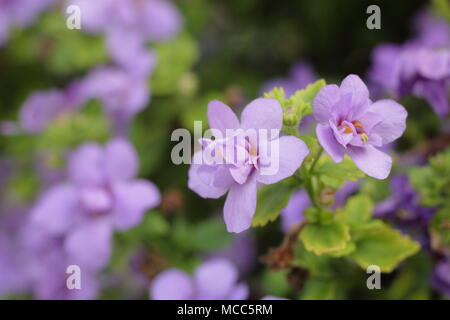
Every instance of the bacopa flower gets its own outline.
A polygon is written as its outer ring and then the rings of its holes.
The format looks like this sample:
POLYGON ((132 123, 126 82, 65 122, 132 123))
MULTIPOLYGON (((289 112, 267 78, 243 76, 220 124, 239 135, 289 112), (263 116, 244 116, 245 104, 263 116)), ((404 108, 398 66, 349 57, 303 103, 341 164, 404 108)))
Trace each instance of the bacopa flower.
POLYGON ((35 134, 42 132, 58 117, 75 111, 82 107, 88 98, 85 93, 82 81, 77 80, 71 83, 66 89, 62 90, 52 89, 44 91, 35 91, 28 97, 22 106, 20 112, 20 126, 26 133, 35 134))
POLYGON ((398 98, 411 94, 426 99, 437 114, 444 117, 450 110, 448 95, 450 84, 450 28, 444 20, 435 19, 428 12, 421 15, 417 22, 418 36, 402 45, 390 44, 383 44, 375 49, 372 57, 373 64, 369 73, 370 80, 380 89, 393 95, 398 98))
POLYGON ((316 130, 317 138, 325 150, 336 163, 342 161, 345 154, 349 155, 358 167, 369 176, 379 179, 385 179, 390 173, 392 162, 391 157, 378 149, 378 148, 395 140, 401 136, 405 130, 407 113, 403 106, 392 100, 380 100, 374 103, 369 98, 369 91, 361 79, 355 75, 349 75, 342 82, 340 86, 334 85, 327 85, 318 92, 313 104, 313 113, 318 123, 316 130))
POLYGON ((444 259, 436 264, 433 271, 431 280, 433 287, 444 295, 448 297, 450 297, 450 261, 446 259, 444 259))
POLYGON ((278 137, 278 133, 282 126, 282 108, 275 99, 264 99, 260 98, 253 101, 242 111, 241 123, 231 109, 220 101, 211 101, 208 106, 208 120, 211 127, 224 138, 212 141, 204 139, 202 142, 205 147, 194 155, 193 162, 189 172, 188 187, 204 198, 219 198, 228 191, 228 195, 224 206, 224 218, 229 232, 240 232, 250 227, 253 215, 256 208, 256 194, 259 184, 272 184, 290 176, 299 168, 309 151, 304 142, 294 136, 286 136, 278 137), (222 146, 225 151, 225 155, 219 151, 214 154, 219 156, 219 161, 213 161, 209 163, 201 163, 216 146, 222 146), (248 132, 259 133, 258 138, 251 134, 247 135, 248 132), (275 130, 277 134, 275 138, 272 134, 275 130), (261 134, 270 131, 268 135, 261 134))
POLYGON ((215 259, 206 262, 199 266, 192 277, 183 271, 175 268, 169 269, 156 276, 151 285, 150 292, 150 297, 155 300, 242 300, 248 298, 248 288, 246 284, 238 282, 239 275, 237 270, 233 264, 224 259, 215 259))
POLYGON ((374 216, 381 218, 392 220, 402 227, 409 226, 419 226, 423 227, 427 226, 435 211, 433 208, 424 207, 420 205, 420 197, 410 184, 408 177, 404 175, 397 175, 392 178, 390 185, 391 187, 391 196, 379 203, 377 205, 374 210, 374 216))
POLYGON ((109 260, 111 245, 111 234, 114 229, 123 230, 137 225, 141 220, 145 211, 159 204, 160 195, 156 187, 148 181, 134 178, 137 172, 138 164, 137 156, 130 143, 122 139, 113 139, 104 148, 94 143, 88 143, 78 148, 70 157, 68 165, 68 181, 55 186, 46 191, 31 212, 32 221, 52 235, 57 236, 63 236, 64 246, 67 251, 78 264, 93 269, 101 268, 107 264, 109 260))

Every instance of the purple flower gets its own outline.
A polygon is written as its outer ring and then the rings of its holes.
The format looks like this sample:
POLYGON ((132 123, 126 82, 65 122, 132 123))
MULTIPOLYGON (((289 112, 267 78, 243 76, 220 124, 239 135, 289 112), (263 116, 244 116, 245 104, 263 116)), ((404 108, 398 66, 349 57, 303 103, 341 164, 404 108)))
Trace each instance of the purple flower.
POLYGON ((34 223, 31 218, 25 225, 21 233, 21 252, 25 253, 25 257, 24 265, 26 269, 25 275, 28 277, 30 288, 34 295, 38 299, 67 299, 71 300, 78 299, 95 299, 99 291, 99 284, 96 275, 96 270, 89 269, 82 265, 80 266, 81 276, 80 280, 81 288, 73 290, 68 289, 67 284, 68 275, 66 271, 69 266, 80 263, 72 258, 65 248, 64 236, 55 235, 48 232, 40 225, 34 223))
POLYGON ((154 52, 146 48, 142 38, 137 33, 119 29, 107 36, 107 45, 112 59, 115 63, 132 76, 136 78, 147 78, 153 71, 156 64, 156 56, 154 52), (126 45, 124 45, 124 39, 126 39, 126 45))
POLYGON ((82 29, 92 33, 102 33, 106 36, 109 52, 114 62, 134 74, 147 75, 154 62, 153 54, 148 52, 145 43, 149 41, 154 42, 167 40, 176 35, 182 27, 182 18, 176 7, 171 2, 164 0, 148 0, 144 1, 136 0, 68 0, 68 4, 74 4, 79 6, 83 14, 82 25, 82 29))
POLYGON ((434 288, 440 292, 448 297, 450 297, 450 264, 448 260, 444 260, 437 263, 433 271, 432 277, 431 281, 434 288))
POLYGON ((233 264, 223 259, 215 259, 206 262, 199 266, 192 277, 181 270, 173 268, 160 273, 152 282, 150 290, 150 297, 155 300, 242 300, 248 298, 248 287, 242 283, 238 283, 238 273, 233 264))
POLYGON ((24 103, 20 111, 20 123, 25 132, 30 133, 38 133, 44 130, 62 111, 62 107, 64 103, 64 95, 62 91, 56 90, 50 90, 46 91, 38 91, 31 94, 24 103))
POLYGON ((64 90, 51 89, 46 91, 36 91, 29 96, 22 106, 20 112, 20 125, 25 132, 32 134, 36 134, 45 130, 54 120, 60 116, 77 110, 82 107, 87 100, 85 89, 83 86, 82 82, 77 80, 73 82, 64 90))
POLYGON ((214 136, 220 135, 226 138, 213 140, 202 139, 203 149, 195 154, 189 173, 188 187, 204 198, 219 198, 228 191, 228 195, 224 207, 224 217, 228 232, 240 232, 250 227, 253 215, 256 208, 256 193, 259 185, 275 183, 290 176, 299 168, 309 151, 304 142, 293 136, 277 137, 282 125, 282 108, 276 100, 260 98, 253 101, 242 111, 241 123, 231 109, 220 101, 211 101, 208 106, 208 119, 210 126, 215 132, 214 136), (212 149, 226 149, 222 154, 219 150, 214 154, 220 159, 215 159, 206 163, 202 160, 208 158, 212 149), (272 134, 276 131, 276 137, 272 134))
MULTIPOLYGON (((18 294, 26 292, 29 286, 29 278, 25 270, 26 268, 26 262, 24 252, 21 247, 18 234, 24 221, 25 213, 23 210, 16 210, 18 209, 0 213, 0 299, 11 294, 18 294)), ((6 208, 1 208, 3 212, 6 208)))
POLYGON ((313 113, 318 123, 316 133, 320 143, 335 162, 341 162, 345 154, 349 155, 358 167, 369 176, 379 179, 384 179, 389 175, 392 164, 392 157, 377 149, 401 137, 406 127, 407 112, 401 105, 392 100, 380 100, 374 103, 369 98, 369 92, 366 86, 357 75, 349 75, 342 82, 340 87, 336 85, 327 85, 318 92, 313 104, 313 113))
POLYGON ((266 82, 263 86, 262 93, 271 91, 274 87, 282 87, 287 97, 289 97, 294 94, 298 90, 305 88, 309 84, 313 82, 318 78, 315 72, 311 66, 307 63, 303 62, 297 62, 292 68, 288 77, 284 78, 276 78, 266 82))
POLYGON ((56 0, 0 0, 0 46, 6 41, 10 28, 17 26, 27 26, 36 20, 40 13, 56 3, 56 0))
POLYGON ((127 125, 132 117, 147 106, 150 100, 150 93, 146 78, 134 75, 122 69, 111 67, 99 67, 90 72, 83 81, 86 89, 86 95, 90 97, 101 101, 107 113, 110 117, 116 129, 120 134, 124 134, 127 130, 127 125))
POLYGON ((292 227, 296 226, 300 224, 304 221, 303 211, 311 206, 311 202, 308 195, 305 191, 301 190, 293 193, 286 207, 282 210, 281 215, 281 226, 284 233, 288 233, 292 227))
POLYGON ((410 185, 408 177, 403 175, 397 175, 392 178, 390 185, 391 185, 391 196, 381 202, 375 207, 374 214, 376 217, 392 220, 402 226, 416 226, 423 227, 427 226, 434 212, 435 211, 431 208, 424 207, 420 205, 420 197, 410 185))
POLYGON ((160 195, 156 187, 150 182, 134 178, 137 172, 138 166, 137 156, 131 144, 124 139, 113 139, 104 148, 94 143, 87 143, 77 149, 71 156, 68 163, 68 172, 69 180, 53 187, 46 191, 31 212, 31 218, 34 223, 52 236, 63 237, 63 246, 71 261, 88 269, 96 270, 105 266, 109 261, 111 250, 111 236, 114 229, 124 230, 136 226, 141 220, 145 211, 159 204, 160 195))
POLYGON ((78 5, 83 13, 82 28, 92 33, 112 33, 119 29, 131 31, 138 33, 146 41, 160 41, 169 39, 178 33, 182 25, 182 18, 176 7, 170 1, 164 0, 98 0, 94 1, 90 0, 68 0, 68 4, 78 5))
POLYGON ((450 84, 450 28, 444 21, 434 19, 429 13, 420 16, 417 25, 419 29, 419 35, 403 45, 387 44, 381 45, 375 49, 372 57, 373 63, 368 77, 380 91, 388 92, 398 98, 411 94, 425 98, 439 116, 445 116, 450 110, 448 95, 450 84))

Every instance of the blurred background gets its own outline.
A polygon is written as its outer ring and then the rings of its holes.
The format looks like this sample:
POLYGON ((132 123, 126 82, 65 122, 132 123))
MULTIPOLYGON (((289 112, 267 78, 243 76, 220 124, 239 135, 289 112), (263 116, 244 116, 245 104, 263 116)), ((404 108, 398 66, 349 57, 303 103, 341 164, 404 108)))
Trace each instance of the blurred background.
MULTIPOLYGON (((308 275, 302 270, 271 270, 261 259, 270 248, 280 245, 284 236, 279 219, 263 228, 255 228, 238 235, 227 233, 222 218, 223 200, 204 200, 187 188, 188 165, 174 165, 170 158, 172 148, 171 133, 178 128, 193 130, 194 120, 203 120, 206 128, 206 107, 209 100, 220 99, 238 112, 249 102, 275 86, 295 91, 322 77, 329 83, 339 83, 347 74, 354 73, 366 80, 372 63, 372 51, 382 43, 404 43, 415 35, 414 21, 427 7, 449 17, 445 1, 359 1, 303 0, 299 1, 239 0, 216 1, 198 0, 165 1, 161 0, 71 0, 0 0, 0 297, 11 299, 149 299, 152 281, 161 271, 174 267, 191 274, 207 259, 221 257, 232 263, 239 274, 238 281, 248 285, 248 297, 256 299, 269 295, 288 298, 349 299, 375 299, 444 298, 450 287, 450 267, 440 272, 447 281, 441 291, 431 284, 435 254, 421 253, 411 258, 402 268, 382 278, 387 290, 369 291, 365 288, 365 270, 337 263, 339 290, 319 284, 304 285, 308 275), (89 275, 89 292, 77 295, 64 289, 67 260, 66 233, 39 235, 41 228, 32 218, 38 210, 54 210, 44 203, 50 189, 72 180, 67 168, 72 153, 88 142, 104 146, 113 139, 124 139, 135 151, 140 166, 134 176, 151 182, 159 191, 159 200, 146 206, 141 221, 121 230, 111 230, 107 241, 109 250, 102 265, 93 267, 89 275), (369 30, 366 26, 368 5, 377 4, 381 9, 381 29, 369 30), (71 3, 81 7, 81 29, 69 29, 66 24, 71 14, 65 11, 71 3)), ((403 102, 409 111, 408 130, 395 147, 403 157, 428 157, 444 150, 450 142, 448 119, 436 115, 422 98, 406 97, 403 102)), ((363 187, 372 191, 376 202, 389 196, 389 182, 368 181, 363 187)))

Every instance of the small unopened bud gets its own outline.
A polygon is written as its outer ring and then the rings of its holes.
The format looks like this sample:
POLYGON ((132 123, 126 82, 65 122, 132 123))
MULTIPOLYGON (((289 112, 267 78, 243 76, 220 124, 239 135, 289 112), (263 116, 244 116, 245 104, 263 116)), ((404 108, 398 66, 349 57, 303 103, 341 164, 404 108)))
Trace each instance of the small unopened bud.
POLYGON ((297 108, 293 106, 289 106, 285 108, 283 114, 283 124, 286 126, 296 126, 299 124, 300 120, 300 115, 297 108))
POLYGON ((319 199, 320 204, 324 206, 328 206, 332 205, 334 201, 335 189, 328 187, 324 187, 321 191, 320 189, 319 197, 318 201, 319 199))

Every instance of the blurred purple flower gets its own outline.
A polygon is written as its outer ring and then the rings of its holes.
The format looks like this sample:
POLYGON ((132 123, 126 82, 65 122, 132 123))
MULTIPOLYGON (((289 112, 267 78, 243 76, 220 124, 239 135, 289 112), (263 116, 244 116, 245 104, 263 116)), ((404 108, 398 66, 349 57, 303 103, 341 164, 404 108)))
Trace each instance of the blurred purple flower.
POLYGON ((34 22, 41 12, 42 12, 57 2, 57 0, 0 0, 0 46, 6 41, 10 28, 18 26, 27 26, 34 22))
POLYGON ((450 264, 449 260, 444 260, 437 263, 433 271, 432 277, 431 281, 434 288, 446 296, 450 298, 450 264))
POLYGON ((26 263, 24 252, 21 247, 20 244, 19 232, 24 220, 25 214, 24 210, 8 210, 2 207, 2 211, 8 211, 0 213, 0 299, 11 294, 23 294, 29 288, 29 279, 25 271, 26 263))
POLYGON ((107 45, 112 59, 115 63, 132 76, 136 78, 146 78, 152 73, 156 64, 156 56, 154 52, 146 48, 140 36, 135 33, 124 30, 118 30, 107 37, 107 45), (126 45, 124 45, 124 39, 126 39, 126 45))
POLYGON ((302 61, 295 64, 290 71, 289 76, 285 78, 276 78, 269 81, 264 84, 262 89, 262 93, 268 92, 277 87, 282 87, 287 97, 289 97, 294 94, 298 90, 303 89, 309 84, 317 80, 317 75, 313 69, 308 63, 302 61))
POLYGON ((46 91, 36 91, 29 96, 22 106, 20 112, 20 123, 21 127, 26 133, 35 134, 42 132, 48 127, 50 123, 60 116, 77 110, 82 107, 87 100, 86 92, 81 81, 78 80, 73 82, 64 90, 51 89, 46 91))
POLYGON ((50 90, 46 91, 37 91, 33 93, 27 98, 20 111, 20 122, 23 129, 28 133, 38 133, 44 130, 57 116, 63 112, 64 94, 58 90, 50 90))
POLYGON ((82 29, 92 33, 102 33, 106 36, 109 52, 114 62, 127 70, 131 70, 134 74, 139 73, 144 76, 147 70, 151 68, 154 58, 145 46, 145 42, 165 41, 176 35, 180 30, 182 26, 182 18, 176 7, 169 0, 99 0, 95 1, 89 0, 68 0, 68 4, 74 4, 79 6, 83 15, 82 24, 82 29))
POLYGON ((355 75, 349 75, 342 82, 340 88, 336 85, 328 85, 321 89, 314 100, 313 111, 314 116, 319 123, 316 129, 317 136, 321 145, 335 162, 341 162, 346 153, 350 156, 358 167, 369 176, 379 179, 384 179, 389 175, 392 164, 391 157, 378 149, 378 148, 395 140, 401 136, 405 130, 407 113, 403 106, 392 100, 381 100, 374 103, 369 99, 369 91, 361 79, 355 75))
POLYGON ((141 220, 145 211, 159 204, 160 195, 155 185, 147 181, 134 178, 137 173, 138 161, 135 151, 128 141, 121 139, 113 139, 104 148, 94 143, 87 143, 80 147, 71 155, 68 165, 68 181, 57 185, 51 188, 44 193, 31 212, 31 219, 34 224, 51 235, 57 237, 63 237, 63 246, 70 260, 83 267, 92 270, 97 270, 105 266, 109 261, 111 250, 111 236, 114 229, 124 230, 136 226, 141 220))
POLYGON ((436 19, 427 12, 419 17, 416 24, 419 31, 418 36, 402 45, 388 44, 381 45, 374 50, 372 57, 373 62, 368 76, 379 91, 388 93, 398 98, 411 94, 421 97, 427 100, 437 114, 444 117, 450 110, 448 95, 450 84, 450 27, 445 21, 436 19))
POLYGON ((25 254, 25 261, 26 275, 30 282, 30 288, 35 298, 44 300, 53 299, 66 299, 70 300, 85 299, 94 299, 98 297, 99 285, 96 275, 96 271, 80 265, 81 275, 81 289, 69 290, 66 283, 69 275, 65 272, 70 265, 76 265, 80 262, 75 260, 67 253, 64 236, 52 234, 46 231, 40 224, 36 224, 30 219, 25 225, 21 233, 21 249, 25 254))
POLYGON ((181 270, 173 268, 160 273, 152 282, 150 290, 150 298, 156 300, 242 300, 248 298, 248 289, 247 285, 238 282, 239 275, 237 270, 233 264, 223 259, 215 259, 206 262, 199 266, 192 277, 181 270))
POLYGON ((189 173, 189 188, 205 198, 219 198, 229 190, 224 207, 224 217, 228 232, 238 233, 249 228, 256 208, 256 196, 258 185, 275 183, 292 175, 301 164, 309 151, 303 141, 293 136, 273 137, 271 130, 280 130, 282 126, 282 108, 275 99, 259 99, 252 101, 243 111, 241 117, 241 124, 231 109, 221 102, 216 100, 209 103, 208 108, 208 118, 210 127, 221 133, 223 139, 211 140, 202 139, 207 146, 195 154, 189 173), (221 163, 199 164, 203 158, 208 158, 208 153, 217 147, 223 146, 225 150, 233 150, 232 155, 242 154, 245 159, 238 159, 230 155, 223 156, 221 163), (276 158, 279 164, 278 168, 272 168, 277 171, 269 173, 262 170, 272 163, 276 158), (271 146, 274 142, 279 144, 278 154, 270 154, 271 146), (227 129, 235 130, 242 129, 242 132, 232 136, 226 134, 227 129), (256 130, 258 137, 250 137, 245 134, 246 130, 256 130), (268 135, 260 134, 265 131, 268 135))
POLYGON ((400 226, 409 226, 426 227, 431 219, 434 212, 433 208, 424 207, 420 205, 420 197, 410 185, 408 177, 404 175, 395 175, 390 182, 391 190, 391 194, 388 198, 377 204, 374 210, 374 216, 385 219, 391 220, 400 226))
POLYGON ((84 85, 86 89, 86 95, 91 98, 97 99, 102 102, 106 112, 110 117, 116 129, 120 134, 124 134, 127 130, 127 125, 132 117, 148 105, 150 98, 150 93, 146 78, 135 76, 121 69, 110 67, 100 67, 91 71, 84 80, 84 85))
POLYGON ((281 226, 284 233, 288 233, 293 227, 299 225, 304 221, 303 211, 311 206, 311 202, 307 193, 303 190, 293 193, 287 205, 281 212, 281 226))
POLYGON ((83 13, 82 28, 92 33, 111 33, 117 30, 132 31, 140 35, 144 41, 161 41, 169 39, 178 33, 182 25, 182 18, 178 10, 170 1, 166 0, 98 0, 94 1, 90 0, 67 0, 68 4, 78 5, 83 13))

